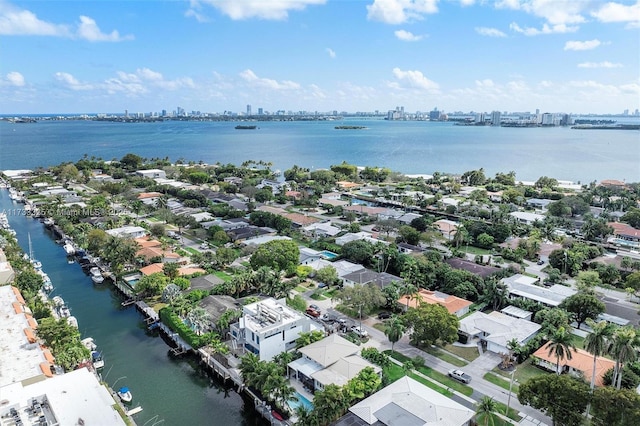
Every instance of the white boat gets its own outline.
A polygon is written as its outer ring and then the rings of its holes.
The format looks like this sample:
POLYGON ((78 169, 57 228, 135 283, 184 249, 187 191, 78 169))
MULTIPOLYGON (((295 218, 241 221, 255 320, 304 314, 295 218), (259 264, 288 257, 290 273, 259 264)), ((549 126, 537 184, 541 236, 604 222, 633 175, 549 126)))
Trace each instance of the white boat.
POLYGON ((61 318, 68 318, 71 316, 70 311, 67 305, 65 304, 62 305, 58 307, 58 312, 61 318))
POLYGON ((104 277, 102 274, 101 270, 97 267, 92 267, 90 270, 90 274, 92 281, 96 284, 100 284, 104 281, 104 277))
POLYGON ((30 236, 30 232, 28 235, 29 255, 29 259, 33 266, 36 270, 41 270, 42 266, 41 262, 36 259, 35 258, 33 253, 32 244, 30 236))
POLYGON ((89 337, 82 339, 81 342, 85 347, 91 351, 95 351, 97 348, 97 346, 94 341, 92 337, 89 337))
POLYGON ((96 350, 95 350, 91 352, 92 362, 95 369, 99 369, 104 367, 104 361, 102 357, 101 353, 96 350))
POLYGON ((73 245, 70 241, 66 241, 64 245, 63 244, 63 248, 68 256, 72 256, 74 255, 76 251, 74 246, 73 245))
POLYGON ((45 218, 43 222, 44 225, 46 226, 50 226, 54 225, 54 219, 52 218, 45 218))
POLYGON ((132 400, 132 395, 128 387, 121 387, 117 392, 117 394, 123 402, 131 402, 132 400))
POLYGON ((77 319, 73 316, 68 316, 67 319, 68 324, 76 328, 79 328, 77 319))
POLYGON ((65 304, 65 303, 61 296, 55 296, 52 298, 52 302, 53 302, 55 307, 58 308, 63 305, 65 304))
POLYGON ((40 270, 36 271, 42 276, 43 281, 43 285, 42 287, 43 291, 47 292, 47 293, 52 291, 53 287, 52 282, 49 276, 44 272, 40 270))

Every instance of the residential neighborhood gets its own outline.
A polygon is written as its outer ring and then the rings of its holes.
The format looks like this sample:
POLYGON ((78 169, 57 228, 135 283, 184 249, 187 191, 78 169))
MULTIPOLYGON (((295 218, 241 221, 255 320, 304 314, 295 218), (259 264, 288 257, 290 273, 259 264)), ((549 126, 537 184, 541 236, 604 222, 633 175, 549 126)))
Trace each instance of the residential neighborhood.
MULTIPOLYGON (((640 183, 565 185, 545 176, 534 182, 520 182, 510 173, 487 177, 483 170, 410 178, 382 168, 339 164, 323 171, 295 167, 278 176, 263 162, 248 162, 242 166, 150 161, 129 153, 119 161, 86 159, 39 171, 4 171, 3 184, 62 243, 72 244, 78 264, 111 283, 125 306, 137 306, 149 327, 166 335, 176 356, 195 356, 220 379, 233 382, 255 402, 255 408, 270 424, 436 424, 469 425, 489 417, 497 424, 578 424, 587 412, 600 423, 614 416, 603 401, 618 396, 640 402, 639 324, 640 278, 640 183), (559 387, 575 389, 559 402, 575 407, 569 414, 539 396, 559 387), (470 379, 460 382, 448 372, 461 370, 470 379)), ((33 326, 25 338, 45 348, 50 344, 37 326, 56 310, 30 254, 19 251, 8 225, 1 226, 0 278, 4 287, 15 289, 15 298, 3 297, 4 308, 28 313, 33 326)), ((52 367, 66 360, 61 372, 72 370, 86 360, 68 347, 53 347, 48 362, 52 367)), ((640 420, 637 408, 624 407, 625 416, 640 420)), ((46 355, 28 362, 36 373, 46 355)), ((41 373, 48 377, 61 374, 45 367, 41 373)))

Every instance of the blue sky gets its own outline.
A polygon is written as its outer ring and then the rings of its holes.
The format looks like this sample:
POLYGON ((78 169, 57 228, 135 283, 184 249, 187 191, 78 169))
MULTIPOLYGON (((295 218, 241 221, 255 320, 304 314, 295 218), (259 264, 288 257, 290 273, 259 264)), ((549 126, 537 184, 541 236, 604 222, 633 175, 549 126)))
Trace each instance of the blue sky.
POLYGON ((402 105, 407 112, 428 111, 436 107, 445 111, 531 111, 585 113, 619 113, 640 108, 640 0, 625 0, 333 0, 54 1, 0 1, 0 113, 145 112, 182 108, 207 112, 245 112, 247 104, 269 111, 386 111, 402 105))

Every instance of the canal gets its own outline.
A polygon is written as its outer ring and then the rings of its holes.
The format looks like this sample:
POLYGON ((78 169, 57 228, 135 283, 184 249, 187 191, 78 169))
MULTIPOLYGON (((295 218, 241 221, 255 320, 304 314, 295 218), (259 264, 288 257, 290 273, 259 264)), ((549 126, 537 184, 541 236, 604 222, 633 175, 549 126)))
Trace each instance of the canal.
POLYGON ((101 378, 114 388, 129 386, 133 396, 131 407, 141 406, 144 410, 133 417, 138 425, 256 425, 263 424, 250 403, 245 402, 235 391, 210 378, 192 359, 177 359, 170 355, 168 346, 158 335, 148 332, 141 315, 133 306, 122 308, 120 297, 110 284, 95 286, 77 263, 68 264, 63 247, 57 244, 51 232, 38 220, 22 215, 13 213, 12 209, 19 209, 25 206, 10 199, 7 190, 1 189, 0 194, 0 211, 6 211, 11 226, 16 232, 20 246, 28 254, 30 237, 34 256, 42 262, 44 271, 49 275, 54 286, 51 296, 60 295, 70 308, 71 314, 77 318, 82 337, 93 337, 106 362, 101 378))

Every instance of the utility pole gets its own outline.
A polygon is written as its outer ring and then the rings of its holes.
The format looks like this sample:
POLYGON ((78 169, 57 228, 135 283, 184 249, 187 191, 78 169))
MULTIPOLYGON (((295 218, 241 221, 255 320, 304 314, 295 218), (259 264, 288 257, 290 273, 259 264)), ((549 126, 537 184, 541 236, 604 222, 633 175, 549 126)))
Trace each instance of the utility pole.
POLYGON ((509 389, 508 399, 507 403, 506 416, 509 417, 510 401, 511 399, 512 389, 514 378, 514 374, 517 369, 518 368, 514 368, 514 369, 511 373, 511 377, 509 389))

